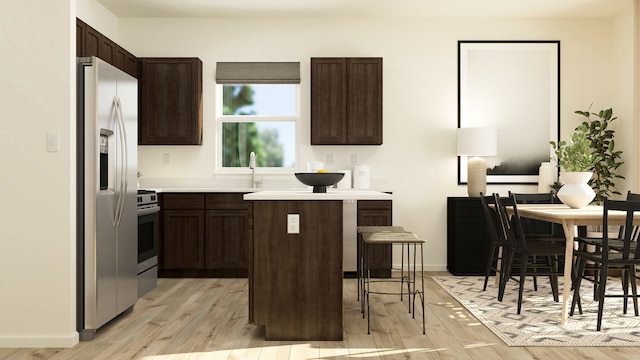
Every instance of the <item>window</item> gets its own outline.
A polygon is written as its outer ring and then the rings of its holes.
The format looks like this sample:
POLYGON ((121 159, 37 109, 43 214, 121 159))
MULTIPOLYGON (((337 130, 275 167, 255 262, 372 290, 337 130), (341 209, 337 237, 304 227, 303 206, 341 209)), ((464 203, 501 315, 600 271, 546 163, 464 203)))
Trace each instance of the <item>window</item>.
MULTIPOLYGON (((256 153, 256 166, 275 172, 292 172, 296 166, 297 154, 297 125, 299 121, 299 83, 282 83, 271 80, 267 83, 256 80, 255 76, 248 80, 231 83, 237 76, 230 76, 233 80, 222 79, 225 73, 218 62, 217 73, 217 126, 218 132, 217 145, 217 170, 225 172, 234 172, 246 169, 249 165, 249 156, 252 151, 256 153)), ((248 63, 252 64, 266 64, 264 63, 248 63)), ((227 64, 240 64, 238 63, 223 63, 227 64)))

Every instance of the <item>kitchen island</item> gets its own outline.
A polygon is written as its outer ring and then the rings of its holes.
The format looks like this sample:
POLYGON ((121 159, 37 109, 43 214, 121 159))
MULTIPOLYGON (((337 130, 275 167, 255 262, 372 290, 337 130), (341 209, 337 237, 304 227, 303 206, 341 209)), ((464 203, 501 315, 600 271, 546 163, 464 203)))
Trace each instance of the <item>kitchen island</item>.
POLYGON ((312 193, 310 189, 290 191, 262 191, 244 195, 244 201, 253 201, 253 219, 251 226, 249 284, 249 321, 259 325, 265 325, 265 340, 287 341, 300 340, 318 340, 323 341, 343 339, 343 226, 344 220, 343 203, 354 203, 360 200, 392 200, 392 195, 376 191, 356 190, 343 191, 330 189, 327 193, 312 193), (291 214, 299 214, 298 233, 291 233, 287 218, 291 214))

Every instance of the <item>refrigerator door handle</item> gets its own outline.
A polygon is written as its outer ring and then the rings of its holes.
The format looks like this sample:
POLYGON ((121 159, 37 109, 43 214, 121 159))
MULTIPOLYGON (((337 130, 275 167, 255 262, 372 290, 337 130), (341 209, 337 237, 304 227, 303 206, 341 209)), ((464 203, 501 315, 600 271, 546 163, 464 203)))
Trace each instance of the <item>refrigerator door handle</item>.
POLYGON ((116 173, 117 177, 115 187, 116 197, 116 205, 114 217, 113 221, 113 225, 116 229, 119 226, 121 213, 122 193, 122 171, 121 167, 122 157, 122 151, 120 151, 121 144, 122 138, 120 133, 119 110, 119 106, 116 95, 113 99, 113 105, 115 110, 116 124, 116 132, 117 136, 116 145, 116 153, 118 158, 116 161, 116 173))
POLYGON ((114 99, 114 103, 116 110, 117 123, 119 142, 122 149, 119 153, 120 159, 120 163, 119 190, 118 194, 116 216, 114 226, 119 227, 124 207, 127 190, 127 180, 128 165, 127 161, 128 155, 128 151, 126 141, 126 133, 120 100, 117 96, 114 99))

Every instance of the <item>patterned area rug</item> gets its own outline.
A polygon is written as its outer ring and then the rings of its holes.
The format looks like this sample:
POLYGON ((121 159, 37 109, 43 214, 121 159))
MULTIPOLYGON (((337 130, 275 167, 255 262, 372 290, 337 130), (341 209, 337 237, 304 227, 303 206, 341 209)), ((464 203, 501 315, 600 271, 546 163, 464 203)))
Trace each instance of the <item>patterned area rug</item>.
MULTIPOLYGON (((601 332, 596 331, 597 313, 597 302, 593 301, 593 284, 585 281, 581 289, 583 314, 578 314, 577 308, 574 316, 570 316, 564 328, 561 324, 561 303, 553 301, 548 278, 538 279, 538 291, 533 291, 533 281, 528 277, 523 298, 521 315, 516 315, 518 288, 517 282, 511 281, 507 287, 502 303, 497 300, 498 289, 491 278, 486 291, 482 291, 484 277, 476 276, 463 277, 457 276, 433 276, 435 281, 479 320, 505 342, 509 346, 640 346, 640 317, 634 316, 633 305, 630 299, 628 314, 624 315, 622 309, 622 298, 606 298, 601 332)), ((607 293, 622 292, 619 278, 609 278, 607 293)), ((558 291, 562 292, 562 282, 558 291)))

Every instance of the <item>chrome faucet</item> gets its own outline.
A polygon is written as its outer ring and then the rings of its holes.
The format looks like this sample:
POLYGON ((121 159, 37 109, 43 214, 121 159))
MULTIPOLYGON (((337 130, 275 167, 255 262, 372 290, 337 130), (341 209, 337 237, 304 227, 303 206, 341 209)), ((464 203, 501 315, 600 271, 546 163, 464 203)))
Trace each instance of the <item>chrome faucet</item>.
POLYGON ((255 188, 256 188, 256 180, 255 173, 256 161, 255 154, 253 151, 250 153, 249 166, 249 167, 252 171, 252 187, 255 188))

